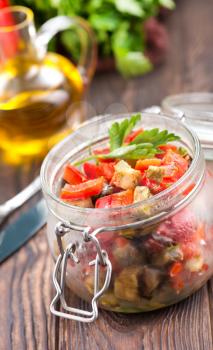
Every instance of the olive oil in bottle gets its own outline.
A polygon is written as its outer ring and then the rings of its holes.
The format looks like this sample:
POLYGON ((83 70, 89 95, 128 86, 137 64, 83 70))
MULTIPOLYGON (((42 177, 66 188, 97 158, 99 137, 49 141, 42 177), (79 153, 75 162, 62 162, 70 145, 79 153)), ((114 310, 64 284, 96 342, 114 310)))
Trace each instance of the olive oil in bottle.
POLYGON ((23 162, 26 158, 41 157, 58 141, 67 135, 72 129, 74 122, 80 123, 80 110, 78 115, 79 120, 72 120, 73 115, 69 111, 74 110, 73 106, 77 106, 83 94, 83 82, 79 72, 75 66, 67 59, 55 53, 48 53, 42 61, 33 61, 32 57, 30 58, 18 56, 7 62, 0 70, 0 149, 6 162, 19 164, 23 162))

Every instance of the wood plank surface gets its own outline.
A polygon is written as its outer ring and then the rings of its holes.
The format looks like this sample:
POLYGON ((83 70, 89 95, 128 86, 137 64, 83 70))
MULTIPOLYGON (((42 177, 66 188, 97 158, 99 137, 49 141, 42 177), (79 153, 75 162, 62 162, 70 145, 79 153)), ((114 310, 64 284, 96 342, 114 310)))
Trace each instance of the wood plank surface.
MULTIPOLYGON (((213 280, 188 299, 174 306, 159 311, 136 315, 125 315, 101 311, 98 321, 92 324, 83 324, 59 319, 52 316, 49 311, 49 305, 54 293, 51 278, 53 263, 49 252, 45 235, 45 229, 43 229, 20 250, 0 266, 0 350, 50 350, 127 350, 212 350, 213 320, 213 280)), ((213 27, 212 23, 213 7, 213 0, 177 0, 177 10, 167 20, 170 36, 171 47, 166 59, 163 64, 157 67, 152 73, 140 78, 125 80, 114 72, 96 76, 93 82, 87 98, 88 116, 95 113, 136 111, 153 104, 158 104, 166 95, 189 91, 213 91, 213 27)), ((12 169, 1 165, 0 178, 0 201, 2 202, 17 192, 33 179, 38 169, 37 164, 32 168, 26 168, 12 169)), ((87 304, 71 294, 68 301, 73 305, 83 308, 88 308, 87 304)))

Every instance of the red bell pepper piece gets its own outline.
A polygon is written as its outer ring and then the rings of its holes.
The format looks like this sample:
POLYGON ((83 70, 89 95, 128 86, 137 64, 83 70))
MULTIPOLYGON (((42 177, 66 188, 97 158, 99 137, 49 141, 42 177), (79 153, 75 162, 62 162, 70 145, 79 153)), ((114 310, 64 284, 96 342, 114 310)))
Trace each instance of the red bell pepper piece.
POLYGON ((101 176, 102 176, 102 172, 99 166, 95 164, 86 162, 83 164, 83 168, 86 175, 88 179, 95 179, 101 176))
POLYGON ((140 128, 138 129, 134 131, 133 131, 128 135, 127 136, 124 141, 124 142, 128 144, 129 143, 133 141, 138 135, 144 131, 144 129, 142 128, 140 128))
POLYGON ((64 171, 63 179, 70 184, 73 185, 79 184, 87 180, 86 176, 82 173, 76 168, 70 164, 67 164, 64 171))
POLYGON ((128 190, 117 193, 112 194, 98 199, 95 206, 97 208, 108 208, 124 206, 132 204, 133 200, 133 190, 130 189, 128 190))
POLYGON ((115 166, 116 162, 111 162, 107 163, 102 163, 99 165, 100 171, 101 169, 102 174, 105 178, 107 181, 111 181, 112 178, 114 174, 115 169, 114 168, 114 164, 115 166))
POLYGON ((72 185, 66 184, 62 190, 61 191, 61 199, 72 200, 83 199, 88 198, 92 196, 99 195, 101 192, 103 188, 105 181, 104 177, 99 177, 98 179, 90 180, 76 185, 72 185))
POLYGON ((114 173, 114 166, 115 162, 105 163, 101 163, 98 165, 86 162, 83 166, 84 170, 85 173, 88 179, 93 179, 97 178, 101 176, 104 176, 107 181, 111 181, 112 178, 114 173))

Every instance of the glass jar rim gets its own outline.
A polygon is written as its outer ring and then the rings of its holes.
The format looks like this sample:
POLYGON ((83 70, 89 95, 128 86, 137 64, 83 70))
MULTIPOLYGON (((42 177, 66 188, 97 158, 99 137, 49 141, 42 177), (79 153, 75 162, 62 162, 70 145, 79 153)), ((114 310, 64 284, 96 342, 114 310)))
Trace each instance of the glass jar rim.
MULTIPOLYGON (((40 175, 41 179, 41 184, 43 192, 51 198, 51 199, 59 204, 76 212, 84 214, 90 214, 94 212, 94 210, 99 213, 112 213, 116 210, 121 212, 130 209, 135 209, 139 207, 143 204, 145 206, 150 205, 156 201, 164 198, 180 187, 184 182, 190 179, 193 172, 197 169, 197 165, 201 155, 201 146, 198 138, 196 134, 193 130, 183 123, 177 117, 177 123, 181 123, 181 125, 188 133, 191 137, 194 143, 195 149, 193 158, 190 166, 181 178, 169 187, 157 194, 145 200, 125 206, 120 207, 106 208, 84 208, 76 206, 71 205, 68 203, 63 201, 50 189, 45 177, 45 170, 52 156, 53 156, 69 141, 75 136, 76 132, 80 130, 86 126, 98 123, 105 118, 113 117, 113 121, 117 118, 126 118, 133 114, 127 113, 129 114, 116 115, 112 115, 112 114, 96 116, 88 120, 81 124, 79 128, 60 142, 53 147, 47 155, 42 163, 40 175)), ((174 117, 164 114, 162 114, 158 117, 174 121, 174 117)), ((156 114, 154 113, 141 112, 141 114, 150 117, 156 116, 156 114)), ((196 186, 185 198, 186 199, 196 190, 196 186)))
MULTIPOLYGON (((205 102, 206 104, 211 103, 213 106, 213 93, 209 92, 193 92, 191 93, 183 93, 171 95, 167 96, 163 99, 162 104, 163 111, 170 113, 168 114, 174 113, 181 116, 181 113, 183 113, 181 105, 188 103, 194 104, 196 105, 200 103, 204 104, 205 102)), ((189 116, 193 115, 193 118, 200 121, 201 119, 208 120, 208 118, 211 122, 213 117, 213 112, 202 110, 190 110, 190 108, 187 108, 187 112, 184 112, 187 117, 187 115, 189 116)))
POLYGON ((213 93, 211 92, 183 92, 185 93, 174 94, 166 96, 162 101, 162 106, 170 109, 175 105, 177 105, 177 103, 184 103, 188 102, 195 103, 199 102, 206 103, 212 102, 213 104, 213 93))

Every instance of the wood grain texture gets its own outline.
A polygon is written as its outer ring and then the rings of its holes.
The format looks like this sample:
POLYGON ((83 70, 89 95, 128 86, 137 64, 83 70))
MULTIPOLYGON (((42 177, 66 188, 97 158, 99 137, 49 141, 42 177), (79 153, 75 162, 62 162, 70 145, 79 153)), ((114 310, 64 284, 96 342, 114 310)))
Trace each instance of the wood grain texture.
MULTIPOLYGON (((137 315, 124 315, 101 311, 98 321, 92 324, 83 324, 59 319, 50 315, 49 308, 50 301, 54 294, 51 278, 53 264, 48 248, 44 229, 18 252, 0 266, 0 350, 38 350, 121 350, 125 349, 138 350, 212 350, 213 318, 213 280, 188 299, 176 305, 160 311, 137 315)), ((91 109, 95 113, 136 111, 153 104, 159 104, 163 97, 170 94, 191 91, 213 90, 213 51, 212 47, 213 29, 212 21, 213 7, 213 0, 177 0, 177 11, 168 18, 171 46, 165 62, 148 75, 140 78, 125 80, 116 73, 110 73, 99 75, 95 78, 87 98, 87 102, 91 109)), ((30 182, 38 170, 38 166, 15 169, 2 166, 0 173, 0 202, 4 201, 30 182)), ((88 309, 88 305, 73 295, 69 295, 69 304, 88 309)))

